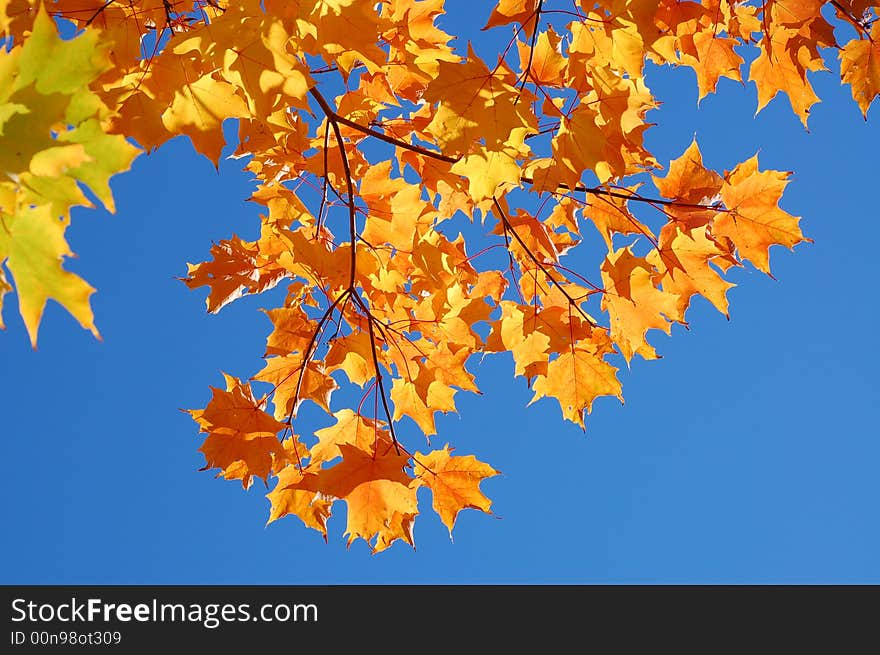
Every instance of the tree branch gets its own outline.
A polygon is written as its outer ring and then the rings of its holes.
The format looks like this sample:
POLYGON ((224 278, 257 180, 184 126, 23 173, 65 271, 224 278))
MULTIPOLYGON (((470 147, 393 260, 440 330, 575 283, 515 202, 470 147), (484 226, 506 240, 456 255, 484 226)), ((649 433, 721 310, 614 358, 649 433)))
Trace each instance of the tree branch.
MULTIPOLYGON (((708 205, 693 203, 684 203, 674 200, 645 197, 633 192, 626 192, 616 191, 600 187, 589 187, 578 184, 573 188, 564 183, 559 183, 556 188, 570 191, 583 192, 587 194, 613 197, 651 204, 717 211, 728 211, 716 204, 708 205)), ((390 144, 447 163, 457 163, 462 158, 445 155, 391 136, 355 122, 331 112, 335 121, 390 144)), ((530 184, 535 184, 534 179, 527 176, 521 176, 520 181, 530 184)))

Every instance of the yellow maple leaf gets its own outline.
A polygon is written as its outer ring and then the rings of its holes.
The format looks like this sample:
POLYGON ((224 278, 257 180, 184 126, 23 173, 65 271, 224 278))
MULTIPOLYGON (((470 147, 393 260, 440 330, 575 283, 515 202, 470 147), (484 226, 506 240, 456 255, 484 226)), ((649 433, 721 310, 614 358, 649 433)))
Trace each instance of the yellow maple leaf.
POLYGON ((540 32, 532 45, 518 40, 517 44, 520 58, 520 68, 527 74, 529 79, 540 85, 560 87, 564 86, 567 63, 566 59, 561 52, 561 39, 551 27, 544 31, 540 32))
POLYGON ((530 404, 543 397, 552 397, 558 401, 564 418, 584 428, 584 412, 589 413, 596 398, 603 396, 616 396, 622 401, 622 388, 617 376, 617 369, 604 360, 605 350, 592 348, 590 342, 581 342, 548 363, 546 374, 538 376, 533 386, 534 394, 530 404))
POLYGON ((288 451, 276 436, 286 428, 264 410, 265 401, 257 401, 249 384, 243 383, 235 377, 224 374, 227 389, 212 388, 213 397, 206 407, 200 410, 189 410, 190 415, 199 425, 201 431, 208 434, 199 450, 204 454, 206 461, 204 469, 219 468, 226 479, 240 479, 245 489, 249 486, 253 475, 266 479, 273 471, 277 471, 288 464, 288 451))
MULTIPOLYGON (((363 538, 376 553, 400 541, 413 546, 418 488, 426 487, 442 523, 451 531, 462 508, 492 512, 480 482, 498 471, 447 446, 423 455, 410 442, 443 429, 436 414, 455 411, 458 391, 479 392, 471 367, 483 354, 508 352, 537 399, 556 398, 565 419, 582 426, 597 397, 622 395, 613 356, 655 358, 648 334, 681 321, 696 294, 728 313, 726 272, 746 259, 768 273, 771 245, 791 247, 804 240, 797 220, 779 206, 789 173, 760 170, 755 157, 721 176, 707 167, 695 141, 662 172, 646 132, 664 110, 647 85, 646 62, 693 68, 699 99, 718 89, 721 77, 741 81, 741 46, 759 49, 748 73, 757 86, 759 110, 781 91, 804 123, 817 97, 810 78, 837 49, 844 81, 865 116, 880 87, 880 8, 865 1, 771 0, 759 3, 656 0, 579 0, 567 8, 538 0, 497 0, 486 5, 435 0, 227 0, 215 3, 0 0, 0 247, 0 302, 15 287, 27 330, 34 342, 44 305, 54 298, 95 334, 88 284, 64 268, 71 254, 63 233, 77 206, 115 208, 109 179, 132 164, 135 140, 150 150, 181 134, 216 164, 227 145, 253 178, 259 217, 214 244, 206 262, 188 265, 187 286, 206 289, 210 313, 245 295, 261 295, 272 326, 265 341, 265 366, 248 383, 229 375, 204 408, 189 413, 200 428, 205 467, 248 488, 254 478, 278 478, 269 494, 269 523, 292 514, 326 538, 333 502, 346 502, 348 543, 363 538), (467 45, 443 27, 459 24, 444 12, 463 12, 500 38, 467 45), (312 411, 333 417, 316 430, 310 425, 312 411), (231 119, 237 119, 237 143, 227 143, 231 119), (844 45, 836 34, 856 34, 844 45)), ((191 193, 185 182, 162 193, 191 193)))
POLYGON ((379 443, 391 444, 391 439, 388 430, 375 421, 355 413, 352 409, 345 408, 332 414, 336 420, 335 425, 315 431, 315 435, 319 440, 310 450, 310 460, 312 464, 317 464, 335 459, 342 456, 341 446, 350 445, 364 451, 375 450, 379 443))
POLYGON ((498 193, 510 186, 519 184, 520 176, 520 168, 516 161, 516 154, 509 150, 493 151, 480 147, 478 151, 462 158, 452 166, 451 171, 465 177, 468 182, 468 192, 474 202, 479 202, 485 199, 494 197, 498 193))
POLYGON ((441 449, 425 454, 416 452, 413 456, 415 480, 412 486, 425 486, 431 490, 433 508, 449 531, 450 537, 458 515, 463 509, 475 509, 491 514, 491 502, 480 490, 480 484, 484 479, 498 475, 499 471, 471 456, 453 456, 451 447, 447 444, 441 449))
POLYGON ((197 150, 217 164, 225 141, 220 127, 225 119, 250 117, 250 113, 245 102, 230 83, 216 79, 210 74, 186 81, 175 93, 171 105, 162 115, 162 121, 167 130, 172 133, 180 133, 189 136, 197 150))
POLYGON ((644 339, 648 329, 659 329, 669 334, 673 320, 683 321, 675 295, 655 286, 655 268, 644 258, 635 256, 628 247, 609 253, 602 266, 602 279, 605 292, 602 297, 602 308, 608 312, 610 320, 610 335, 619 346, 622 354, 628 362, 635 353, 646 359, 657 359, 656 350, 644 339))
POLYGON ((521 145, 526 134, 537 131, 537 120, 528 107, 532 97, 531 92, 514 87, 515 77, 506 67, 500 66, 491 71, 470 47, 467 59, 461 63, 441 62, 437 77, 429 84, 424 93, 425 101, 440 103, 425 130, 431 133, 445 152, 468 153, 475 143, 482 141, 487 149, 498 152, 506 145, 514 147, 521 145))
POLYGON ((707 229, 698 227, 688 231, 673 223, 665 225, 661 232, 659 249, 652 250, 646 259, 658 269, 663 290, 674 294, 678 297, 677 304, 678 314, 683 317, 693 295, 699 294, 705 297, 723 314, 728 315, 728 304, 726 292, 735 285, 723 279, 713 263, 725 270, 731 266, 739 265, 737 260, 709 235, 707 229))
POLYGON ((327 373, 323 362, 310 361, 304 366, 305 353, 267 358, 265 367, 252 378, 255 380, 272 384, 274 413, 275 419, 282 420, 289 416, 296 416, 299 407, 304 400, 311 400, 329 412, 330 395, 338 388, 338 384, 327 373))
POLYGON ((483 30, 512 23, 518 23, 523 26, 526 36, 530 36, 535 28, 535 21, 537 5, 538 0, 499 0, 493 10, 483 30))
POLYGON ((794 111, 806 127, 811 107, 820 101, 807 77, 807 71, 823 68, 820 60, 805 63, 805 58, 801 56, 800 46, 802 42, 798 37, 798 29, 780 26, 773 30, 772 35, 760 45, 759 55, 751 64, 749 78, 756 83, 758 91, 758 111, 760 111, 781 91, 786 94, 794 111))

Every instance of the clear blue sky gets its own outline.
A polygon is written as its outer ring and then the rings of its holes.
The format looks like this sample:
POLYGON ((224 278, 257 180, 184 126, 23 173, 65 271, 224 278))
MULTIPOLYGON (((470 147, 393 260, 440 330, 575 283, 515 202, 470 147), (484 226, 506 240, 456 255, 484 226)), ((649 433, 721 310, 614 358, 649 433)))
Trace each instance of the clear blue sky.
POLYGON ((257 370, 269 322, 258 311, 260 299, 243 299, 214 316, 204 313, 204 293, 190 291, 179 281, 188 263, 205 260, 213 239, 256 236, 258 208, 243 202, 253 189, 238 161, 224 161, 219 175, 181 139, 137 160, 132 172, 114 181, 118 215, 80 210, 67 234, 78 257, 68 265, 99 289, 93 301, 104 342, 97 342, 54 303, 45 314, 38 351, 32 351, 10 295, 5 313, 9 329, 0 336, 2 419, 0 423, 4 537, 0 542, 0 583, 285 583, 880 582, 878 371, 876 247, 880 240, 877 197, 878 107, 874 104, 867 125, 834 73, 812 76, 823 102, 814 108, 808 134, 781 98, 754 119, 755 87, 722 80, 719 93, 697 106, 693 72, 652 69, 649 83, 664 106, 653 114, 648 143, 662 162, 681 153, 696 133, 708 166, 727 169, 759 150, 762 166, 797 171, 783 202, 815 243, 772 252, 775 281, 749 268, 735 273, 730 322, 701 300, 689 313, 691 329, 653 335, 662 361, 635 361, 623 374, 625 407, 610 398, 597 401, 586 432, 561 420, 557 404, 547 400, 526 408, 531 395, 507 356, 486 359, 476 374, 484 395, 458 394, 460 415, 439 418, 439 440, 452 440, 461 454, 474 453, 505 473, 484 483, 498 518, 471 511, 461 514, 452 543, 424 496, 415 531, 417 551, 400 544, 375 557, 362 541, 344 548, 344 504, 330 521, 330 544, 292 518, 265 527, 268 507, 262 482, 247 491, 203 471, 196 425, 178 409, 203 407, 222 370, 245 378, 257 370))

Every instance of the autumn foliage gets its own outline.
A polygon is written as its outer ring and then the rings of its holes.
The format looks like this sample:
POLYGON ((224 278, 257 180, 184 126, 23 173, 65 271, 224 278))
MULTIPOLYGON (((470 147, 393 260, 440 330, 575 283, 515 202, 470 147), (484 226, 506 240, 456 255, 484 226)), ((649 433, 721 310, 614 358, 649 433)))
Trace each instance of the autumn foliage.
POLYGON ((672 162, 659 162, 645 146, 645 131, 663 115, 645 80, 666 65, 693 69, 700 98, 715 92, 722 77, 756 84, 759 110, 781 92, 805 126, 817 97, 809 79, 835 57, 859 111, 865 115, 880 90, 880 7, 860 0, 701 0, 505 0, 489 3, 422 0, 0 0, 0 264, 0 297, 13 290, 33 345, 47 299, 56 300, 97 337, 87 282, 63 268, 72 208, 99 202, 114 211, 109 178, 129 169, 135 157, 181 134, 216 164, 226 143, 222 129, 225 119, 237 119, 236 155, 256 182, 252 198, 262 209, 258 239, 226 238, 214 244, 205 262, 190 265, 183 281, 192 289, 206 288, 208 312, 283 284, 283 305, 266 309, 265 366, 247 379, 227 375, 204 409, 190 411, 201 432, 205 467, 248 487, 256 477, 270 484, 270 522, 292 514, 325 536, 335 502, 346 503, 348 543, 360 537, 378 552, 399 539, 412 545, 418 489, 428 488, 434 509, 451 532, 461 509, 491 510, 479 484, 497 470, 448 446, 431 449, 424 438, 437 434, 436 413, 454 412, 458 391, 479 393, 472 371, 479 354, 508 352, 535 396, 558 401, 563 418, 581 426, 597 397, 623 397, 616 369, 634 357, 658 357, 646 334, 684 323, 693 296, 701 295, 726 315, 729 270, 746 262, 769 275, 769 247, 803 242, 797 219, 779 206, 790 173, 762 169, 756 155, 725 172, 706 168, 696 141, 672 162), (501 48, 487 57, 444 30, 446 10, 478 21, 501 48), (307 401, 330 416, 324 427, 302 424, 297 413, 307 401), (455 215, 479 224, 482 240, 466 239, 449 225, 455 215), (347 408, 332 401, 340 385, 359 386, 361 400, 347 408))

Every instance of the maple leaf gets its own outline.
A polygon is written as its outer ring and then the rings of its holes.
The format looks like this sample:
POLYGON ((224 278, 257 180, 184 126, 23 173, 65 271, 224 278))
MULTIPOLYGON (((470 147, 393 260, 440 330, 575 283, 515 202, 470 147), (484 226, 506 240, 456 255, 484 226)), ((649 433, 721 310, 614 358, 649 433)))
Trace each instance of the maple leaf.
MULTIPOLYGON (((785 92, 795 112, 806 126, 810 108, 820 100, 807 78, 806 71, 800 64, 791 48, 775 48, 777 54, 770 54, 767 49, 762 49, 760 55, 751 65, 749 76, 755 82, 758 89, 758 110, 762 109, 781 91, 785 92)), ((774 38, 785 40, 786 36, 777 33, 774 38)))
POLYGON ((517 185, 520 178, 520 168, 516 161, 516 153, 504 150, 491 151, 481 146, 478 152, 467 155, 458 161, 450 170, 468 179, 468 193, 475 202, 494 197, 502 185, 517 185))
POLYGON ((252 378, 257 381, 266 382, 272 385, 274 412, 275 417, 280 420, 288 416, 295 416, 300 404, 305 400, 311 400, 328 411, 331 395, 338 385, 326 372, 324 366, 317 362, 305 362, 305 353, 267 359, 265 367, 252 378))
POLYGON ((590 413, 595 399, 601 396, 616 395, 622 402, 622 388, 616 374, 618 370, 603 359, 610 351, 590 341, 581 341, 549 363, 545 375, 539 375, 533 386, 534 396, 530 404, 544 397, 555 397, 560 405, 564 418, 584 428, 584 413, 590 413))
POLYGON ((436 427, 434 415, 436 411, 454 411, 455 407, 453 399, 454 390, 435 379, 422 368, 415 380, 405 380, 401 378, 395 378, 390 393, 390 397, 394 404, 394 415, 393 420, 397 421, 404 416, 408 416, 414 420, 426 437, 436 434, 436 427))
POLYGON ((737 39, 730 37, 723 38, 705 31, 699 31, 693 37, 696 53, 696 63, 693 67, 697 74, 700 99, 704 97, 709 93, 714 92, 721 77, 726 77, 738 81, 742 81, 740 67, 745 61, 734 49, 740 43, 737 39))
MULTIPOLYGON (((632 214, 629 207, 629 202, 626 197, 596 195, 587 197, 582 210, 584 217, 590 220, 599 231, 609 248, 612 248, 613 234, 640 234, 653 238, 652 231, 632 214)), ((630 189, 634 194, 637 188, 630 189)))
MULTIPOLYGON (((99 336, 88 299, 95 290, 78 276, 62 269, 63 258, 72 255, 63 235, 64 229, 63 223, 53 216, 49 207, 44 205, 22 210, 17 215, 0 215, 0 263, 5 261, 11 273, 19 299, 19 307, 33 345, 36 349, 38 328, 46 302, 50 297, 62 304, 84 328, 89 329, 95 336, 99 336)), ((1 287, 5 292, 10 287, 4 279, 1 287)))
POLYGON ((545 31, 538 34, 533 44, 527 44, 521 41, 517 42, 520 56, 520 67, 536 84, 563 87, 567 62, 561 51, 561 39, 551 27, 545 31))
POLYGON ((110 65, 106 51, 108 45, 99 43, 99 33, 87 32, 69 41, 59 38, 56 28, 45 7, 41 5, 34 21, 32 34, 23 43, 18 64, 18 73, 13 88, 20 89, 33 84, 38 93, 48 95, 56 93, 69 96, 86 86, 110 65))
POLYGON ((271 505, 270 514, 267 524, 289 515, 299 516, 305 526, 319 531, 327 542, 327 521, 331 515, 332 505, 332 499, 328 499, 318 492, 300 489, 295 486, 303 481, 304 474, 300 467, 295 464, 290 464, 278 472, 276 486, 267 495, 271 505))
MULTIPOLYGON (((19 308, 34 349, 45 304, 50 298, 59 302, 86 328, 99 338, 88 299, 94 289, 78 276, 62 269, 63 258, 73 255, 63 235, 73 206, 91 206, 78 184, 85 184, 111 212, 115 209, 108 181, 113 174, 127 170, 138 152, 119 135, 106 135, 101 124, 110 112, 87 87, 110 63, 106 55, 107 45, 98 43, 98 35, 91 31, 66 42, 60 39, 52 20, 42 5, 34 20, 33 31, 23 44, 8 51, 0 49, 0 168, 9 181, 0 183, 5 200, 0 208, 0 266, 5 261, 11 273, 19 299, 19 308)), ((4 277, 0 289, 4 293, 11 288, 4 277)))
POLYGON ((267 337, 266 350, 266 355, 286 355, 297 352, 304 353, 311 342, 317 326, 301 307, 284 307, 265 311, 273 324, 273 332, 267 337))
POLYGON ((373 378, 374 372, 374 366, 372 360, 372 342, 367 331, 359 331, 333 339, 329 346, 325 361, 328 371, 343 370, 352 383, 363 386, 373 378))
POLYGON ((850 40, 841 50, 839 55, 841 68, 841 77, 843 82, 851 85, 853 99, 858 105, 866 119, 869 106, 880 93, 880 22, 875 21, 871 31, 870 38, 858 38, 850 40))
MULTIPOLYGON (((270 114, 282 101, 282 95, 288 102, 304 108, 308 90, 314 83, 305 67, 288 47, 292 40, 282 19, 264 14, 256 0, 243 0, 230 3, 224 12, 207 24, 176 36, 168 46, 175 54, 184 55, 193 51, 199 52, 204 61, 210 59, 213 66, 220 70, 224 79, 245 92, 250 112, 257 114, 270 114)), ((209 102, 214 107, 217 98, 209 102)))
POLYGON ((449 531, 450 537, 459 512, 468 508, 490 513, 491 501, 481 492, 479 487, 482 480, 500 474, 496 470, 472 456, 451 456, 452 450, 447 443, 443 449, 433 451, 427 454, 415 453, 413 457, 416 480, 410 484, 427 487, 431 490, 433 507, 449 531))
POLYGON ((235 92, 235 88, 228 82, 216 79, 210 74, 185 81, 175 93, 171 105, 162 116, 163 123, 168 132, 188 135, 197 150, 217 164, 225 142, 219 129, 226 118, 249 118, 250 113, 243 99, 235 92))
POLYGON ((408 457, 404 454, 398 454, 393 445, 379 443, 375 449, 364 450, 349 444, 343 443, 338 445, 343 458, 339 464, 319 471, 315 476, 305 476, 301 482, 288 486, 289 489, 315 490, 325 495, 344 500, 347 506, 347 524, 348 546, 359 537, 368 543, 378 540, 373 550, 380 550, 398 538, 412 544, 411 525, 402 520, 402 516, 417 514, 416 490, 411 484, 413 479, 404 472, 408 457))
POLYGON ((2 308, 3 298, 5 294, 12 290, 12 288, 6 280, 2 268, 0 268, 0 329, 5 329, 2 318, 2 308))
POLYGON ((606 146, 601 129, 597 123, 597 114, 590 105, 582 105, 573 112, 570 118, 563 119, 556 135, 553 140, 553 159, 562 166, 561 180, 571 188, 577 186, 584 171, 594 171, 599 179, 604 182, 613 176, 612 170, 605 158, 606 146))
POLYGON ((780 90, 786 93, 793 109, 806 127, 810 109, 819 99, 807 77, 807 72, 826 70, 823 60, 818 50, 820 46, 828 47, 835 43, 831 27, 820 13, 824 0, 800 0, 796 2, 772 2, 764 9, 762 17, 764 36, 759 45, 759 55, 751 64, 749 78, 755 82, 758 89, 758 111, 762 110, 780 90))
POLYGON ((705 297, 721 312, 728 316, 727 291, 735 285, 725 280, 713 264, 725 272, 730 267, 739 265, 737 260, 709 235, 708 229, 698 227, 688 231, 674 224, 669 224, 661 231, 660 248, 651 252, 648 259, 659 271, 662 289, 677 296, 677 314, 683 317, 693 295, 699 294, 705 297))
POLYGON ((529 94, 519 90, 511 83, 515 81, 513 74, 501 67, 491 71, 471 49, 464 63, 441 62, 437 77, 428 85, 423 96, 426 101, 440 103, 433 118, 426 128, 435 138, 444 151, 468 152, 474 143, 483 141, 488 150, 496 151, 512 140, 522 140, 528 132, 538 132, 536 118, 528 109, 529 94))
POLYGON ((622 354, 629 361, 635 353, 647 359, 657 359, 656 350, 644 339, 648 329, 659 329, 669 334, 672 320, 683 320, 675 295, 655 286, 655 269, 645 258, 635 256, 629 248, 623 248, 609 254, 602 266, 602 276, 605 292, 602 297, 602 307, 609 312, 611 337, 619 346, 622 354))
POLYGON ((211 287, 206 303, 209 312, 216 313, 224 306, 247 293, 259 293, 273 287, 287 275, 287 271, 278 265, 272 266, 268 260, 260 251, 259 244, 254 242, 244 242, 236 236, 212 246, 211 253, 214 257, 213 261, 188 266, 188 276, 182 280, 191 288, 206 286, 211 287))
POLYGON ((366 220, 363 232, 364 239, 373 244, 387 243, 402 250, 408 250, 412 247, 414 238, 418 238, 432 224, 436 214, 433 205, 421 199, 421 189, 416 185, 410 184, 401 178, 391 177, 391 161, 370 168, 361 180, 360 195, 369 208, 370 213, 366 220))
POLYGON ((537 10, 538 0, 499 0, 496 6, 493 10, 483 30, 512 23, 518 23, 522 25, 526 31, 526 36, 530 36, 534 29, 534 25, 537 21, 536 10, 537 10))
POLYGON ((228 479, 241 479, 243 486, 248 487, 253 475, 266 479, 272 471, 278 471, 288 463, 287 451, 276 435, 286 427, 263 410, 265 401, 257 401, 249 385, 225 373, 226 390, 212 388, 213 398, 203 410, 189 410, 190 415, 199 425, 201 431, 208 434, 200 449, 206 460, 205 469, 220 468, 222 475, 228 479))
POLYGON ((713 227, 713 235, 730 238, 743 258, 749 259, 761 272, 769 273, 769 248, 773 245, 782 245, 789 248, 805 240, 798 224, 800 219, 789 214, 780 208, 778 204, 791 173, 771 170, 759 171, 757 154, 726 175, 721 191, 721 196, 729 210, 716 218, 713 227))

